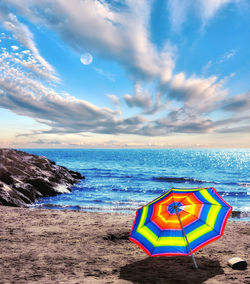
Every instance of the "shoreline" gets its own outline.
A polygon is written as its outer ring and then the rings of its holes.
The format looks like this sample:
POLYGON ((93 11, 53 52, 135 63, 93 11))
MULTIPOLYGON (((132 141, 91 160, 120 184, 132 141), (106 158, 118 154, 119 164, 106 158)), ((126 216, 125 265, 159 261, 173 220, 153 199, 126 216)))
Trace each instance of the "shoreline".
POLYGON ((243 271, 234 270, 227 265, 227 261, 234 256, 238 256, 247 261, 249 265, 250 260, 248 254, 250 239, 250 229, 249 222, 228 221, 223 236, 219 239, 198 251, 194 253, 199 269, 195 272, 191 257, 149 257, 137 246, 128 240, 135 216, 133 214, 88 212, 79 211, 26 208, 19 208, 0 206, 0 275, 3 283, 130 283, 246 283, 250 281, 249 268, 243 271))
MULTIPOLYGON (((34 204, 30 204, 28 208, 33 209, 55 210, 61 210, 77 212, 103 213, 116 214, 134 215, 135 217, 136 211, 136 210, 129 209, 125 210, 122 210, 117 207, 116 210, 112 209, 103 209, 101 207, 99 211, 95 208, 92 209, 91 207, 87 208, 88 207, 82 207, 78 205, 71 205, 73 206, 67 205, 64 206, 56 204, 51 204, 53 203, 42 205, 44 204, 36 204, 32 203, 34 204)), ((228 220, 234 221, 245 222, 250 222, 250 212, 247 211, 233 210, 230 215, 228 220)))

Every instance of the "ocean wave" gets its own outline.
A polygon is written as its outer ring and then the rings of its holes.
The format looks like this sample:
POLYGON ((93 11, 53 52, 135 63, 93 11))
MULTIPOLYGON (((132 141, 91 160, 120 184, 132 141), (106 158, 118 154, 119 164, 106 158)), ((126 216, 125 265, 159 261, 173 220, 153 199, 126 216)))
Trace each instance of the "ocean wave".
POLYGON ((79 168, 76 170, 86 172, 87 171, 102 172, 110 172, 113 170, 109 169, 99 168, 93 167, 95 168, 79 168))
POLYGON ((91 205, 87 206, 73 205, 53 204, 47 203, 42 203, 38 204, 30 205, 31 208, 51 209, 65 210, 82 211, 87 211, 98 212, 96 211, 103 212, 113 212, 111 211, 118 212, 125 212, 125 211, 129 212, 133 212, 137 210, 140 206, 140 203, 139 205, 131 206, 99 206, 91 205))
POLYGON ((164 190, 166 189, 152 189, 146 190, 146 192, 152 194, 156 194, 160 195, 165 193, 171 188, 164 190))
POLYGON ((238 182, 228 182, 221 180, 223 181, 209 181, 192 178, 186 177, 153 177, 152 179, 155 181, 161 182, 174 183, 179 183, 198 184, 210 184, 219 185, 234 186, 238 186, 243 187, 250 188, 250 182, 246 181, 245 183, 244 181, 238 182))
MULTIPOLYGON (((45 209, 66 210, 77 211, 94 212, 98 212, 109 213, 113 212, 122 213, 127 213, 131 214, 136 212, 136 210, 145 204, 139 202, 139 203, 133 206, 130 205, 126 206, 106 206, 90 205, 86 206, 74 205, 52 204, 48 203, 33 204, 28 207, 32 208, 45 209)), ((238 218, 239 219, 250 218, 250 214, 249 207, 244 209, 246 210, 242 210, 243 208, 238 209, 239 208, 235 208, 230 216, 230 218, 236 219, 238 218)))
POLYGON ((197 184, 197 183, 199 184, 204 183, 208 183, 210 182, 194 179, 196 178, 179 177, 153 177, 152 179, 156 181, 162 182, 177 183, 190 183, 195 184, 193 183, 197 184))
POLYGON ((249 197, 249 196, 248 192, 242 192, 244 191, 236 192, 222 192, 218 191, 219 194, 223 197, 249 197))
POLYGON ((240 182, 236 184, 242 187, 247 187, 248 188, 249 187, 250 189, 250 182, 240 182))
POLYGON ((145 201, 140 201, 132 200, 128 201, 122 200, 124 201, 120 200, 122 201, 108 200, 99 199, 95 199, 91 201, 92 203, 103 204, 107 204, 116 206, 127 205, 139 207, 145 204, 145 201))
POLYGON ((138 193, 149 192, 143 189, 127 188, 111 188, 111 191, 116 192, 127 192, 138 193))

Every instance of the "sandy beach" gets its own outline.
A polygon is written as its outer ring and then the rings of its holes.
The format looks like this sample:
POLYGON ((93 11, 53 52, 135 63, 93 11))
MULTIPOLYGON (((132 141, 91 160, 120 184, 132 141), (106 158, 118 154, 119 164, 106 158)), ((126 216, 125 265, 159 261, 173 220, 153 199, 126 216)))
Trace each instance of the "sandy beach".
POLYGON ((250 283, 249 267, 245 270, 234 270, 226 264, 229 259, 237 255, 249 263, 250 227, 248 222, 228 221, 223 237, 200 250, 195 255, 199 269, 194 269, 191 257, 149 257, 133 243, 128 240, 129 235, 134 219, 134 215, 99 213, 91 213, 71 211, 47 210, 23 208, 15 208, 0 206, 0 283, 250 283))

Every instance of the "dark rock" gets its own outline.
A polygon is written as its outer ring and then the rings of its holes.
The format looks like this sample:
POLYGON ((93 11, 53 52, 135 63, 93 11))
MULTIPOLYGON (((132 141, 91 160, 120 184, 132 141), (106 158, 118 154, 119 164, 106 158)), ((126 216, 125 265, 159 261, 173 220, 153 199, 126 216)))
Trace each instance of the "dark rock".
POLYGON ((86 178, 79 173, 71 170, 70 171, 69 169, 70 174, 76 179, 84 179, 86 178))
POLYGON ((48 196, 53 196, 61 193, 70 192, 73 184, 84 178, 81 174, 70 170, 64 167, 56 165, 56 163, 44 157, 29 154, 21 151, 10 149, 0 149, 0 205, 24 207, 33 202, 39 197, 48 196))
POLYGON ((40 177, 33 177, 27 180, 26 181, 26 182, 34 186, 42 195, 43 196, 54 196, 58 194, 53 188, 53 183, 51 183, 48 181, 47 181, 40 177))
POLYGON ((13 186, 15 190, 21 193, 27 197, 30 201, 29 203, 33 202, 38 198, 43 196, 42 194, 35 189, 35 187, 30 184, 26 183, 19 182, 21 183, 15 183, 13 186))
POLYGON ((5 185, 4 186, 0 188, 0 203, 1 205, 19 207, 26 207, 29 200, 24 201, 22 197, 24 197, 25 196, 18 195, 16 190, 11 190, 11 188, 9 186, 5 185))
POLYGON ((12 177, 10 172, 6 171, 7 172, 3 172, 0 177, 1 181, 9 185, 13 183, 14 179, 13 181, 13 177, 12 177))
POLYGON ((1 176, 2 183, 3 182, 4 182, 9 185, 13 183, 14 180, 13 179, 10 173, 7 173, 1 176))

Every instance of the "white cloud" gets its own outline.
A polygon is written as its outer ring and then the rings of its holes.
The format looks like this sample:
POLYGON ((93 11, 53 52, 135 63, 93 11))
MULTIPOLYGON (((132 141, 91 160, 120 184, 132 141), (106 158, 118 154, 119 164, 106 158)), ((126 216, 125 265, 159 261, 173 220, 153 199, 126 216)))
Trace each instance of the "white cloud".
POLYGON ((133 96, 128 94, 126 94, 124 95, 124 99, 129 107, 137 107, 141 108, 145 110, 149 110, 153 106, 153 102, 151 96, 147 91, 142 88, 140 83, 138 81, 135 85, 135 93, 133 96))
POLYGON ((204 0, 198 0, 198 3, 200 12, 200 16, 203 22, 205 23, 213 17, 214 17, 217 12, 224 6, 229 5, 227 4, 233 3, 240 2, 236 0, 208 0, 210 1, 204 0))
POLYGON ((161 71, 159 77, 161 85, 162 84, 167 84, 170 80, 171 79, 173 74, 172 74, 175 67, 175 63, 177 51, 177 47, 173 45, 169 42, 167 42, 164 47, 160 55, 161 61, 160 65, 160 69, 161 71))
POLYGON ((120 100, 119 99, 116 95, 112 94, 110 94, 106 96, 108 96, 108 97, 112 102, 117 109, 117 114, 121 116, 122 115, 121 104, 120 100))
POLYGON ((108 96, 111 101, 112 101, 115 106, 120 106, 120 102, 119 98, 115 95, 113 94, 109 94, 108 96))
MULTIPOLYGON (((59 79, 56 75, 56 73, 54 69, 40 54, 33 39, 33 35, 30 31, 27 26, 20 22, 16 16, 8 10, 7 6, 1 3, 0 4, 0 22, 6 30, 12 33, 13 37, 17 42, 30 50, 32 54, 32 60, 26 63, 26 67, 32 69, 37 72, 41 76, 43 76, 54 81, 59 81, 59 79), (38 64, 40 66, 38 69, 38 64)), ((15 52, 19 49, 19 47, 13 45, 12 48, 15 52)), ((6 36, 3 32, 1 37, 6 38, 6 36)), ((10 38, 10 36, 7 37, 10 38)))
POLYGON ((223 55, 218 61, 217 63, 220 64, 228 60, 234 56, 235 56, 236 52, 234 49, 233 49, 229 51, 224 54, 223 55))
POLYGON ((248 112, 250 109, 250 91, 247 92, 242 94, 240 94, 230 98, 225 99, 222 103, 222 108, 223 110, 235 113, 239 116, 243 114, 248 112))
POLYGON ((165 117, 167 118, 162 118, 157 121, 159 128, 160 129, 164 129, 164 127, 171 133, 208 133, 213 131, 214 129, 213 123, 210 119, 197 117, 197 118, 193 117, 193 118, 186 114, 185 111, 183 114, 183 109, 181 109, 177 112, 175 121, 172 116, 172 115, 165 117))
POLYGON ((27 26, 18 21, 17 17, 14 14, 10 13, 6 14, 0 10, 0 20, 3 24, 4 28, 12 33, 14 38, 20 43, 24 46, 32 51, 36 59, 50 72, 54 72, 54 70, 52 66, 40 55, 38 50, 34 42, 33 36, 27 26))
POLYGON ((16 46, 12 45, 11 47, 13 51, 17 51, 19 48, 20 47, 16 46))
POLYGON ((169 13, 169 18, 172 28, 175 32, 179 32, 181 28, 181 27, 186 20, 188 14, 192 5, 192 3, 191 1, 181 0, 172 0, 167 2, 169 13))
POLYGON ((195 0, 191 1, 181 0, 172 0, 167 2, 169 13, 169 17, 171 25, 174 31, 179 32, 184 24, 188 17, 194 15, 199 18, 201 22, 203 27, 207 25, 207 24, 221 9, 227 5, 234 3, 236 4, 242 1, 238 0, 195 0))
POLYGON ((186 75, 183 73, 179 73, 174 76, 169 85, 166 93, 169 98, 184 103, 186 107, 193 109, 193 111, 198 112, 209 112, 216 108, 216 104, 223 99, 228 94, 228 90, 224 90, 223 88, 226 78, 219 80, 216 76, 212 76, 207 78, 200 78, 193 76, 186 78, 186 75))

